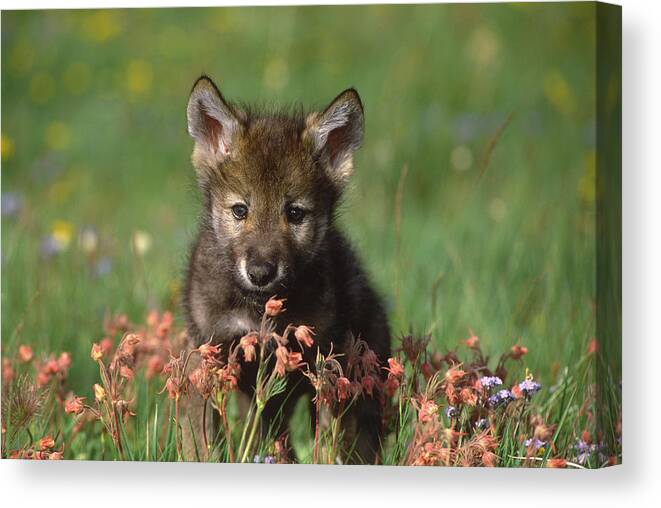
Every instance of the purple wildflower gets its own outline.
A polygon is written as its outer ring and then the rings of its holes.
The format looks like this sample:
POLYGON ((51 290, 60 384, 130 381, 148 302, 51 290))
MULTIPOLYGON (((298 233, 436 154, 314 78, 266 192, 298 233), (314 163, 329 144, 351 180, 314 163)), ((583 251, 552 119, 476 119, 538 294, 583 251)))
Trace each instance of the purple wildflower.
POLYGON ((530 379, 526 379, 518 385, 519 389, 521 390, 522 394, 528 397, 532 395, 541 389, 541 385, 538 383, 530 379))
POLYGON ((13 192, 7 192, 1 194, 1 215, 4 217, 11 217, 16 215, 20 212, 23 207, 24 202, 22 197, 20 194, 13 192))
POLYGON ((502 389, 504 390, 499 390, 496 394, 489 397, 487 402, 488 406, 492 408, 496 408, 502 405, 506 405, 516 399, 514 396, 509 390, 502 389))
POLYGON ((275 457, 271 456, 266 456, 264 459, 264 464, 275 464, 276 462, 275 457))
POLYGON ((446 416, 450 419, 456 417, 458 413, 456 408, 453 406, 448 406, 445 411, 446 416))
POLYGON ((589 444, 581 439, 579 439, 574 447, 577 452, 576 462, 582 465, 586 463, 596 454, 599 462, 603 462, 608 459, 603 452, 604 448, 603 444, 589 444))
POLYGON ((61 252, 62 250, 62 245, 51 235, 46 235, 42 240, 40 246, 40 250, 42 258, 47 259, 61 252))
POLYGON ((102 257, 95 263, 94 270, 94 275, 97 277, 102 277, 109 274, 112 268, 112 260, 108 257, 102 257))
POLYGON ((489 424, 487 419, 485 418, 479 418, 475 423, 475 425, 476 429, 481 430, 485 430, 488 426, 489 424))
POLYGON ((480 383, 484 388, 488 390, 498 385, 502 385, 502 381, 499 377, 495 376, 484 376, 480 378, 480 383))
POLYGON ((524 441, 524 446, 528 449, 532 448, 532 451, 536 452, 547 445, 546 441, 543 441, 537 438, 531 438, 524 441))

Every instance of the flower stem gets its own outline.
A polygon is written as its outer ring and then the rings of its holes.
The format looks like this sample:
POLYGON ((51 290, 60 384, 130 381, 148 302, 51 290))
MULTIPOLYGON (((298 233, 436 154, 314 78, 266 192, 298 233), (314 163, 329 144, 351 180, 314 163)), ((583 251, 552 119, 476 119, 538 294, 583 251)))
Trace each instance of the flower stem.
POLYGON ((222 409, 220 412, 225 435, 226 445, 228 450, 229 458, 230 462, 235 462, 235 457, 232 444, 232 440, 231 433, 228 422, 226 409, 227 407, 227 400, 223 400, 222 409))
POLYGON ((182 461, 182 454, 180 438, 179 425, 179 396, 177 393, 175 400, 175 439, 178 457, 178 461, 182 461))
POLYGON ((257 401, 256 409, 251 429, 249 436, 241 461, 243 464, 246 460, 251 449, 252 445, 263 408, 263 403, 257 401))
POLYGON ((315 433, 313 455, 313 463, 316 464, 318 463, 319 433, 320 435, 320 399, 317 395, 317 400, 315 405, 316 411, 316 415, 315 416, 316 420, 315 425, 315 433))
POLYGON ((203 441, 207 457, 209 453, 209 447, 207 435, 206 421, 207 419, 207 409, 208 403, 207 399, 204 399, 203 411, 202 420, 202 425, 203 441))

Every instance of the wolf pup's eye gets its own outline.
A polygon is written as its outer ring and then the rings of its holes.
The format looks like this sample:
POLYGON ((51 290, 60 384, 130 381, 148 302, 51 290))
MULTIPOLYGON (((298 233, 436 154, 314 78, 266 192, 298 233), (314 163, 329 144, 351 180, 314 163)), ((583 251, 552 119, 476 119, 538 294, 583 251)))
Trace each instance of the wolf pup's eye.
POLYGON ((248 209, 246 205, 242 204, 236 204, 231 207, 231 209, 232 213, 235 219, 239 220, 243 220, 247 217, 248 211, 248 209))
POLYGON ((300 224, 307 213, 304 209, 297 206, 289 206, 286 211, 287 219, 291 224, 300 224))

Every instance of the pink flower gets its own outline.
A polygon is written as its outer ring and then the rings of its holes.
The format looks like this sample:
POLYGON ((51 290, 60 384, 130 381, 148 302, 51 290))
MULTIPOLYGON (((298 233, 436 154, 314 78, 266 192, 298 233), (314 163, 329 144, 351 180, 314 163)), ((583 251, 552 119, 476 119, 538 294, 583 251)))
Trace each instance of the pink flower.
POLYGON ((112 353, 113 347, 113 340, 107 337, 103 339, 102 339, 100 343, 100 346, 102 354, 109 357, 112 353))
POLYGON ((527 354, 528 350, 525 346, 518 345, 514 345, 511 349, 511 353, 510 354, 512 358, 516 360, 521 358, 522 357, 526 354, 527 354))
POLYGON ((55 443, 54 439, 50 436, 46 436, 39 441, 39 448, 42 452, 43 451, 49 450, 55 447, 55 443))
POLYGON ((206 368, 204 365, 193 370, 189 376, 189 379, 191 383, 203 398, 206 399, 210 397, 213 387, 213 381, 211 377, 212 373, 210 369, 206 368))
POLYGON ((351 385, 350 381, 346 377, 342 376, 337 379, 337 397, 340 402, 349 398, 351 385))
POLYGON ((566 459, 560 458, 549 458, 547 462, 547 467, 552 468, 565 468, 567 467, 567 463, 566 459))
POLYGON ((205 343, 199 346, 198 350, 203 359, 208 360, 215 358, 219 354, 220 350, 217 345, 213 345, 209 343, 205 343))
POLYGON ((432 400, 426 399, 420 400, 420 408, 418 414, 419 422, 424 424, 430 422, 438 412, 438 407, 436 403, 432 400))
POLYGON ((472 349, 479 349, 480 345, 480 342, 478 337, 474 335, 471 330, 471 337, 468 337, 470 338, 463 340, 466 345, 466 346, 472 349))
POLYGON ((120 376, 128 380, 132 380, 134 377, 134 373, 132 369, 125 365, 120 366, 120 376))
POLYGON ((302 325, 297 327, 294 334, 299 343, 309 348, 315 343, 312 337, 314 333, 310 328, 304 325, 302 325))
POLYGON ((2 361, 2 379, 4 384, 8 384, 14 377, 14 371, 11 363, 9 359, 5 358, 2 361))
POLYGON ((255 360, 256 354, 255 346, 257 343, 257 333, 249 333, 240 339, 239 345, 242 349, 245 362, 251 362, 255 360))
POLYGON ((454 384, 465 375, 465 372, 458 367, 452 367, 446 372, 445 377, 446 381, 451 384, 454 384))
POLYGON ((59 366, 58 361, 51 357, 47 362, 45 367, 44 369, 47 373, 52 374, 57 374, 59 371, 59 366))
POLYGON ((162 358, 158 356, 154 355, 149 358, 146 369, 145 376, 147 379, 151 379, 156 375, 163 371, 164 366, 164 362, 162 358))
POLYGON ((84 411, 84 398, 75 396, 67 401, 65 405, 65 413, 79 415, 84 411))
POLYGON ((177 398, 179 394, 179 389, 177 384, 175 380, 171 377, 166 380, 165 388, 168 393, 168 397, 173 400, 177 398))
POLYGON ((67 352, 62 352, 58 358, 57 360, 58 368, 64 373, 66 373, 70 367, 72 362, 71 357, 71 355, 67 352))
POLYGON ((32 360, 33 356, 33 351, 31 347, 27 345, 21 345, 18 350, 19 355, 19 359, 24 363, 28 363, 32 360))
POLYGON ((373 391, 375 383, 373 377, 369 375, 363 376, 363 377, 361 381, 362 387, 366 394, 370 396, 371 398, 373 395, 373 391))
POLYGON ((266 302, 265 307, 265 312, 267 316, 271 317, 275 317, 281 313, 283 309, 284 304, 284 300, 280 299, 275 299, 277 298, 273 297, 266 302))
POLYGON ((389 358, 388 363, 389 367, 386 369, 392 376, 396 378, 401 379, 404 373, 404 369, 402 365, 394 358, 389 358))
POLYGON ((94 343, 91 350, 91 358, 95 361, 99 361, 102 359, 103 355, 103 351, 100 345, 95 343, 94 343))

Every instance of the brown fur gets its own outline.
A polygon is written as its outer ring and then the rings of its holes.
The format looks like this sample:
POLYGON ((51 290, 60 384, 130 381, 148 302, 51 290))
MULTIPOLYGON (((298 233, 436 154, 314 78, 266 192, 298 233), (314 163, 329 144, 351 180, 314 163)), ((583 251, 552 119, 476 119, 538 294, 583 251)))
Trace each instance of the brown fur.
MULTIPOLYGON (((326 355, 332 349, 340 353, 351 335, 363 337, 384 363, 390 353, 388 324, 382 307, 349 243, 336 227, 334 220, 338 201, 352 171, 352 155, 362 141, 363 111, 359 96, 353 88, 343 92, 322 112, 305 115, 301 112, 256 112, 227 103, 210 79, 203 77, 194 86, 188 106, 189 131, 195 140, 192 161, 197 173, 203 200, 203 208, 198 235, 191 252, 183 301, 190 334, 196 344, 212 339, 219 343, 229 344, 251 330, 257 329, 266 298, 275 295, 286 300, 286 310, 278 324, 281 330, 289 323, 314 326, 316 343, 326 355), (247 216, 237 219, 235 206, 245 207, 247 216), (292 209, 304 210, 303 220, 293 219, 292 209)), ((381 409, 378 401, 360 398, 354 405, 350 417, 358 430, 355 460, 371 463, 377 459, 381 434, 381 409)), ((268 404, 264 421, 284 432, 293 407, 300 395, 310 395, 309 385, 298 375, 291 375, 286 393, 268 404), (282 405, 284 417, 276 422, 276 415, 282 405)), ((241 390, 249 394, 254 386, 254 368, 244 363, 240 384, 241 390)), ((311 366, 314 361, 309 350, 305 359, 311 366)), ((188 414, 200 414, 192 408, 188 414)))

